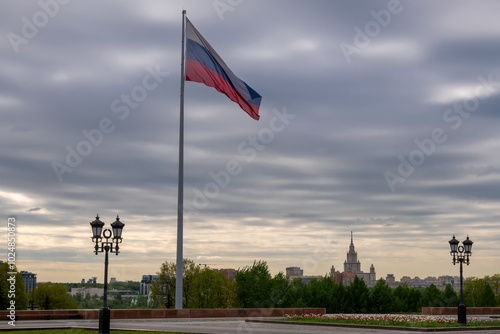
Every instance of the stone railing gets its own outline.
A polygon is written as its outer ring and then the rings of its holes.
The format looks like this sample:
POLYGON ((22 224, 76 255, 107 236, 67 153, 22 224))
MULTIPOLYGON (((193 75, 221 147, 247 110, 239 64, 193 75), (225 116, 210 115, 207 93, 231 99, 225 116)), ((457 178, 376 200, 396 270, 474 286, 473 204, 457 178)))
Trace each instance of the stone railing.
MULTIPOLYGON (((243 308, 239 309, 183 309, 179 310, 173 309, 111 309, 111 319, 135 319, 158 318, 195 318, 224 317, 280 317, 287 314, 291 315, 312 314, 326 314, 326 308, 243 308)), ((40 310, 36 311, 18 310, 15 311, 16 320, 44 320, 67 319, 99 319, 99 310, 85 310, 40 310)), ((8 311, 0 311, 0 318, 6 319, 10 312, 8 311)))
MULTIPOLYGON (((422 307, 422 315, 457 315, 457 307, 422 307)), ((471 315, 500 315, 500 307, 467 307, 466 311, 468 316, 471 315)))

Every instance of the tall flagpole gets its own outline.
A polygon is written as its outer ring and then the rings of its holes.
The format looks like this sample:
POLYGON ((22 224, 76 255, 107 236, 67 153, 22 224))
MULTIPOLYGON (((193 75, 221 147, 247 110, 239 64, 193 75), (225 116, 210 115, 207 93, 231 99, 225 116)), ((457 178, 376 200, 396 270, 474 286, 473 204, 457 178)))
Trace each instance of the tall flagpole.
POLYGON ((183 10, 182 23, 182 35, 181 68, 181 78, 180 101, 180 119, 179 142, 179 158, 178 181, 178 196, 177 217, 178 215, 177 224, 177 248, 176 271, 176 284, 175 307, 177 309, 182 309, 183 293, 183 180, 184 136, 184 98, 185 72, 185 60, 186 52, 185 48, 186 32, 186 10, 183 10))

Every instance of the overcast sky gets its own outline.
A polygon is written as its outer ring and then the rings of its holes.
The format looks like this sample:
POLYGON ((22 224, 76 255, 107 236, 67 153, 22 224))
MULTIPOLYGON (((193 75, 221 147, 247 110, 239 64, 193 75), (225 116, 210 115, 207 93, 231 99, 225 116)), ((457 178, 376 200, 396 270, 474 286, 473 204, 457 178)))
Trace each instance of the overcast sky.
POLYGON ((493 275, 500 269, 500 130, 497 122, 500 109, 500 3, 496 1, 299 1, 271 0, 159 1, 3 0, 0 15, 0 205, 6 234, 8 217, 16 217, 17 268, 37 273, 39 281, 73 282, 96 275, 102 283, 104 254, 94 255, 89 224, 98 213, 108 227, 118 213, 125 224, 121 254, 110 258, 110 276, 122 280, 140 280, 142 275, 156 273, 163 261, 175 261, 182 9, 237 76, 262 95, 261 119, 257 122, 217 90, 192 82, 185 82, 185 200, 184 256, 215 268, 241 268, 261 259, 267 261, 273 275, 289 266, 300 266, 306 275, 325 275, 333 264, 341 272, 353 230, 356 249, 364 272, 374 263, 378 277, 458 275, 459 268, 452 265, 448 242, 454 233, 461 242, 468 234, 474 242, 471 265, 464 269, 465 276, 493 275))

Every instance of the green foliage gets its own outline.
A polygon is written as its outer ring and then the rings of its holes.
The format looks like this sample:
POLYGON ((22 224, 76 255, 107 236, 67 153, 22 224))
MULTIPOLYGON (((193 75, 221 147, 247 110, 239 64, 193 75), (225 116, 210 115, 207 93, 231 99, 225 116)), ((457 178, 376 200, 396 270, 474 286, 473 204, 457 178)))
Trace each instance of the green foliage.
POLYGON ((459 302, 459 298, 457 294, 454 290, 451 284, 448 284, 446 287, 442 296, 443 301, 445 305, 445 306, 450 307, 458 306, 459 302))
POLYGON ((245 267, 237 272, 236 279, 236 289, 238 298, 244 308, 251 308, 274 307, 270 298, 273 282, 266 262, 261 260, 259 261, 255 261, 252 267, 245 267))
POLYGON ((204 268, 200 273, 194 276, 192 283, 192 295, 188 307, 191 308, 227 308, 236 307, 236 286, 234 281, 230 280, 224 275, 222 273, 218 273, 209 268, 204 268))
POLYGON ((136 281, 128 281, 124 282, 118 281, 117 282, 109 283, 108 285, 108 289, 113 290, 113 289, 118 290, 129 290, 138 293, 140 289, 140 282, 136 281))
POLYGON ((394 296, 393 305, 393 311, 401 313, 411 312, 414 310, 410 310, 409 299, 410 291, 410 287, 406 284, 402 284, 395 288, 393 292, 393 298, 394 296))
POLYGON ((481 290, 481 279, 474 277, 470 277, 466 279, 465 279, 463 283, 463 287, 464 301, 465 305, 469 307, 475 307, 479 305, 480 294, 481 290))
POLYGON ((332 285, 335 282, 330 278, 324 278, 320 280, 314 279, 306 286, 306 299, 309 305, 314 305, 310 307, 326 307, 326 305, 330 304, 330 293, 332 289, 332 285))
POLYGON ((81 294, 76 294, 73 298, 73 302, 77 303, 79 309, 98 309, 102 308, 103 304, 103 298, 96 295, 92 296, 88 295, 84 298, 82 300, 81 294))
POLYGON ((329 303, 327 306, 327 312, 329 309, 333 313, 338 313, 345 312, 347 305, 346 306, 347 300, 347 289, 342 284, 338 283, 332 279, 334 283, 331 289, 329 303))
POLYGON ((394 299, 391 288, 386 284, 385 280, 381 278, 377 282, 375 286, 371 291, 370 298, 372 312, 377 313, 389 313, 393 308, 394 299))
MULTIPOLYGON (((202 270, 200 266, 188 259, 183 259, 183 308, 220 308, 237 307, 236 298, 236 286, 234 281, 230 280, 224 275, 206 267, 202 270)), ((151 283, 151 297, 155 305, 167 308, 172 308, 175 306, 176 274, 176 263, 166 261, 162 265, 158 274, 159 278, 151 283)))
POLYGON ((480 278, 472 277, 467 278, 464 282, 464 302, 466 306, 471 307, 494 307, 500 304, 500 295, 494 293, 500 289, 500 275, 497 274, 493 276, 487 276, 481 279, 480 278))
POLYGON ((355 276, 354 280, 347 288, 347 304, 346 311, 354 313, 365 313, 368 311, 368 307, 370 303, 369 289, 367 287, 364 281, 356 276, 355 276))
POLYGON ((492 289, 495 295, 498 296, 500 295, 500 274, 496 274, 492 276, 485 276, 484 279, 488 282, 492 289))
POLYGON ((429 285, 424 291, 422 295, 421 304, 422 307, 443 307, 442 294, 442 292, 433 284, 429 285))
POLYGON ((195 264, 194 261, 187 259, 183 259, 183 307, 188 307, 191 303, 191 299, 193 298, 192 294, 193 286, 194 288, 193 282, 196 276, 200 274, 201 270, 200 266, 195 264))
POLYGON ((485 280, 483 280, 482 285, 482 286, 479 298, 479 305, 482 307, 494 307, 497 305, 495 296, 494 292, 489 283, 485 280))
POLYGON ((304 301, 306 294, 306 286, 300 278, 296 278, 289 284, 285 293, 281 301, 277 307, 283 307, 287 308, 294 307, 306 307, 309 305, 304 301))
POLYGON ((175 262, 170 262, 166 261, 161 265, 158 279, 152 282, 151 287, 151 297, 155 305, 160 305, 168 309, 175 307, 175 288, 176 266, 175 262))
POLYGON ((25 292, 25 288, 21 274, 15 268, 11 270, 8 263, 4 263, 0 265, 0 310, 6 310, 11 304, 11 300, 15 300, 15 308, 18 310, 23 310, 27 308, 27 298, 25 292), (11 281, 7 281, 7 279, 11 279, 11 277, 15 277, 14 290, 10 289, 11 285, 11 281), (8 272, 15 272, 15 275, 8 275, 8 272))
POLYGON ((72 299, 72 297, 68 294, 65 286, 61 284, 45 283, 39 283, 36 288, 34 292, 35 296, 35 303, 39 308, 41 310, 66 309, 76 309, 77 305, 72 299))

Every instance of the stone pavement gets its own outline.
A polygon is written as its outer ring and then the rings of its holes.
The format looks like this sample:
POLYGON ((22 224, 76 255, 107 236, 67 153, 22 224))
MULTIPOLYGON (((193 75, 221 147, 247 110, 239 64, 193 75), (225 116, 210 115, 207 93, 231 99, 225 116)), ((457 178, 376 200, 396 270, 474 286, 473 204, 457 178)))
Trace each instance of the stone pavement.
MULTIPOLYGON (((228 334, 345 334, 355 334, 378 333, 393 334, 424 333, 395 330, 367 329, 354 328, 324 327, 300 325, 272 324, 245 322, 246 318, 206 318, 192 319, 139 319, 111 320, 111 329, 116 330, 120 329, 129 330, 160 331, 173 331, 187 333, 228 334)), ((27 320, 25 321, 16 321, 15 329, 71 328, 79 328, 98 329, 98 320, 27 320)), ((481 334, 498 334, 499 331, 453 331, 445 333, 454 334, 462 333, 481 334)), ((5 321, 0 322, 0 333, 13 328, 5 321)), ((263 318, 252 318, 260 320, 263 318)))

